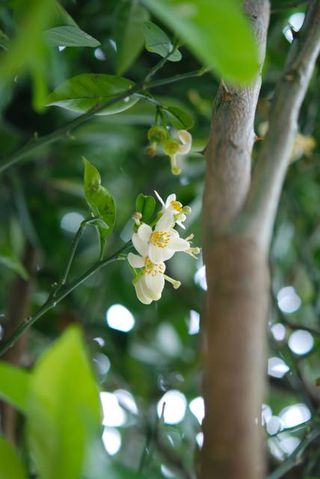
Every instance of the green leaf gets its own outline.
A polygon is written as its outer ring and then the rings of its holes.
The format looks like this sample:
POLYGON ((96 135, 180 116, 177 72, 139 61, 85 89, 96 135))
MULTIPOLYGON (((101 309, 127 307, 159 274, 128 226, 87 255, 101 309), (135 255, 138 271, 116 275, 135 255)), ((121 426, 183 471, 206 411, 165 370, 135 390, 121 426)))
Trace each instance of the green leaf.
POLYGON ((5 401, 9 403, 24 413, 26 412, 27 404, 27 399, 29 388, 30 374, 26 371, 20 368, 16 367, 4 362, 0 362, 0 398, 5 401))
POLYGON ((242 3, 238 0, 199 0, 195 1, 187 0, 143 0, 144 4, 163 22, 181 37, 195 55, 206 65, 213 68, 215 72, 230 81, 243 83, 251 81, 258 72, 258 55, 254 37, 247 20, 241 10, 242 3))
MULTIPOLYGON (((158 26, 151 22, 144 22, 144 30, 145 44, 146 50, 152 53, 155 53, 163 57, 167 56, 173 48, 173 44, 167 34, 158 26)), ((182 57, 181 53, 177 48, 168 59, 173 62, 180 61, 182 57)))
POLYGON ((41 479, 79 479, 83 469, 86 455, 91 439, 98 429, 101 421, 101 410, 97 385, 87 358, 81 333, 78 328, 72 327, 66 331, 43 356, 35 366, 30 383, 27 419, 27 438, 35 465, 41 479))
POLYGON ((169 114, 170 116, 170 120, 173 126, 178 129, 184 129, 188 130, 194 126, 194 121, 193 116, 189 113, 185 111, 180 108, 174 106, 170 106, 165 108, 165 109, 169 114))
POLYGON ((0 479, 27 479, 25 469, 20 459, 17 454, 17 452, 13 446, 2 437, 0 435, 0 479))
POLYGON ((94 48, 99 46, 100 42, 76 26, 66 25, 62 26, 51 28, 44 32, 46 39, 51 43, 56 46, 79 47, 90 47, 94 48))
POLYGON ((121 0, 118 4, 115 12, 114 29, 114 36, 117 47, 117 61, 116 70, 118 74, 124 73, 132 64, 142 49, 144 44, 143 25, 144 23, 149 17, 147 10, 136 1, 128 0, 121 0))
POLYGON ((149 223, 152 219, 156 205, 156 202, 153 196, 148 196, 141 193, 137 196, 136 201, 136 211, 141 213, 142 215, 142 221, 146 223, 149 223))
POLYGON ((87 160, 83 157, 84 167, 84 192, 86 201, 94 216, 98 217, 99 220, 96 225, 99 233, 100 243, 100 256, 102 256, 105 247, 107 235, 108 237, 113 230, 115 222, 115 203, 113 197, 107 189, 101 185, 101 177, 98 170, 87 160))
POLYGON ((22 279, 27 280, 28 278, 28 273, 21 262, 11 253, 4 254, 4 253, 0 255, 0 265, 2 265, 6 267, 21 277, 22 279))
MULTIPOLYGON (((81 74, 67 80, 55 89, 49 96, 47 105, 55 105, 73 111, 82 113, 97 105, 107 101, 110 101, 120 94, 133 87, 134 83, 126 78, 117 76, 104 74, 81 74)), ((121 112, 131 107, 138 101, 138 97, 132 95, 115 103, 99 112, 98 115, 108 115, 121 112)))

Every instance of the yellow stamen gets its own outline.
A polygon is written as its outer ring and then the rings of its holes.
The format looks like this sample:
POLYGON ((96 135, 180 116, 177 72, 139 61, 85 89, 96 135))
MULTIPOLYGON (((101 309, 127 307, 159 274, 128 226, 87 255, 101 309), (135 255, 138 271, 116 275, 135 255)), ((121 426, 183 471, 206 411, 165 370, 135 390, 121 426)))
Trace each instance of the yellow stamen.
POLYGON ((170 203, 170 204, 172 208, 180 213, 181 213, 183 209, 183 206, 179 201, 173 200, 170 203))
POLYGON ((166 232, 158 231, 154 231, 151 235, 150 240, 151 244, 161 248, 165 248, 168 244, 170 240, 171 236, 170 233, 166 232))
POLYGON ((153 263, 148 256, 145 260, 145 264, 144 271, 146 274, 150 274, 153 276, 160 273, 164 273, 165 269, 165 268, 164 264, 157 264, 153 263))

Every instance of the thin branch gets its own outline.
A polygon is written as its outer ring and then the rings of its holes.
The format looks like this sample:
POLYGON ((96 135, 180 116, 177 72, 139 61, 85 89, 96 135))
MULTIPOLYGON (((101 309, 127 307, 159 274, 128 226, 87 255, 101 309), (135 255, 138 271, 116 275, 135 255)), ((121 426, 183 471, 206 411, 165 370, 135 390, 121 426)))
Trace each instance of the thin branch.
POLYGON ((233 229, 254 238, 261 249, 267 254, 270 243, 275 217, 284 180, 289 163, 294 140, 297 130, 298 115, 308 87, 320 49, 320 0, 312 0, 304 24, 298 36, 293 42, 284 72, 277 86, 270 114, 269 129, 261 149, 254 172, 252 184, 244 209, 233 229))
POLYGON ((45 314, 52 309, 73 291, 88 279, 95 273, 104 267, 116 261, 123 259, 121 255, 131 244, 131 240, 112 255, 107 258, 98 261, 85 272, 71 283, 70 285, 62 289, 58 283, 57 287, 59 288, 59 292, 56 295, 54 289, 45 302, 35 314, 25 319, 6 340, 0 343, 0 356, 2 356, 7 350, 11 348, 22 335, 27 330, 39 319, 45 314))
MULTIPOLYGON (((156 69, 157 64, 149 73, 143 81, 138 83, 131 88, 127 90, 107 101, 96 105, 83 114, 54 131, 41 137, 34 137, 28 140, 26 144, 7 157, 5 162, 0 167, 0 174, 4 172, 10 168, 19 164, 27 157, 42 147, 49 145, 63 138, 67 138, 73 130, 80 126, 90 119, 96 114, 106 108, 116 103, 137 93, 142 92, 147 89, 151 89, 192 78, 198 77, 208 72, 208 68, 204 68, 160 80, 150 81, 150 80, 157 70, 156 69)), ((164 65, 164 58, 160 62, 164 65)), ((30 160, 36 161, 33 156, 30 160)))
POLYGON ((279 479, 282 477, 289 471, 301 463, 302 459, 302 455, 312 442, 316 440, 320 435, 320 430, 314 429, 309 432, 299 445, 293 452, 286 461, 283 462, 277 469, 267 476, 267 479, 279 479))

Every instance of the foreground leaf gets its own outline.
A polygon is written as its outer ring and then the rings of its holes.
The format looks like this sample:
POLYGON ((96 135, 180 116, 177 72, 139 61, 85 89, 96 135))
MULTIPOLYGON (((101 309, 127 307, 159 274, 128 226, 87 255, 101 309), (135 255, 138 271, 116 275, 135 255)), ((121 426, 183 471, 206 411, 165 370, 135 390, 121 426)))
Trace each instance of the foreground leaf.
POLYGON ((177 33, 203 63, 214 69, 216 73, 233 82, 248 82, 252 80, 258 71, 258 60, 257 49, 251 29, 241 10, 242 3, 237 0, 199 0, 195 2, 183 0, 143 0, 144 4, 162 21, 177 33))
MULTIPOLYGON (((173 45, 170 39, 166 33, 158 26, 151 22, 144 22, 144 30, 145 42, 146 50, 152 53, 156 53, 162 57, 166 57, 173 49, 173 45)), ((175 49, 168 59, 169 61, 176 62, 181 60, 182 56, 179 50, 175 49)))
POLYGON ((99 171, 87 160, 83 157, 84 165, 84 192, 86 201, 94 216, 101 220, 97 222, 97 227, 100 239, 100 256, 102 256, 105 247, 106 239, 111 233, 113 230, 115 222, 115 203, 113 197, 107 189, 101 185, 101 177, 99 171))
POLYGON ((5 401, 9 403, 15 407, 19 410, 24 413, 26 412, 27 404, 27 400, 29 388, 30 374, 26 371, 20 368, 16 367, 4 362, 0 362, 0 398, 5 401))
POLYGON ((100 42, 76 26, 68 25, 60 26, 48 29, 45 33, 45 36, 49 42, 56 46, 77 47, 92 47, 94 48, 99 46, 100 42))
POLYGON ((87 358, 85 349, 80 331, 76 328, 70 328, 43 356, 35 367, 30 384, 27 421, 27 438, 32 456, 41 479, 79 479, 84 466, 86 452, 92 436, 96 431, 100 423, 101 417, 100 405, 97 385, 87 358))
POLYGON ((2 437, 0 437, 0 479, 26 479, 26 473, 24 467, 13 446, 2 437))
MULTIPOLYGON (((55 105, 76 112, 82 113, 99 104, 112 100, 118 95, 125 92, 133 87, 134 83, 128 79, 117 76, 104 74, 82 74, 67 80, 55 89, 49 96, 47 105, 55 105)), ((100 115, 108 115, 121 112, 133 106, 139 99, 133 95, 125 98, 110 106, 105 108, 97 114, 100 115)))
POLYGON ((144 44, 143 25, 145 21, 149 18, 149 15, 145 8, 135 1, 127 0, 121 0, 118 4, 115 12, 114 35, 117 47, 117 66, 116 70, 118 74, 124 73, 132 64, 142 49, 144 44))

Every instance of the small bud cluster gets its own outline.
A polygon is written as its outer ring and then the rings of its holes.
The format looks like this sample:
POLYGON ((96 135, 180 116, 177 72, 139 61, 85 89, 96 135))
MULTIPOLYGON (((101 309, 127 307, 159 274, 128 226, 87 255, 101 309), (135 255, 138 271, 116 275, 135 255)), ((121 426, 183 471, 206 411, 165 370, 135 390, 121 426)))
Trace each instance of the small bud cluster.
POLYGON ((171 173, 178 176, 181 172, 181 167, 179 167, 177 161, 178 157, 186 155, 190 152, 192 144, 192 135, 186 130, 175 130, 174 136, 170 136, 169 132, 164 126, 153 126, 148 131, 148 139, 150 143, 146 150, 147 156, 153 157, 156 155, 158 147, 161 146, 164 153, 169 156, 171 164, 171 173))

